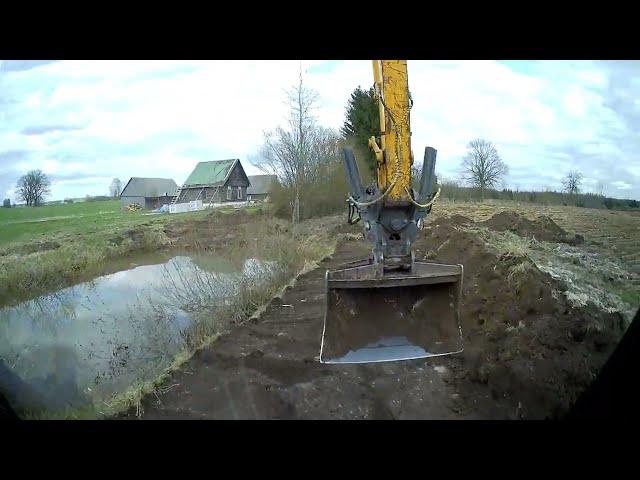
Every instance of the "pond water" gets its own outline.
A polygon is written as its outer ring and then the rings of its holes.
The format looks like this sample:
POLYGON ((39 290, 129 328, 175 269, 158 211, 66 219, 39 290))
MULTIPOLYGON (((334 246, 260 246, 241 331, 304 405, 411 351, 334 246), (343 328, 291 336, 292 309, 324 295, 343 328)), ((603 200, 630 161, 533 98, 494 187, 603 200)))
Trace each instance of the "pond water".
POLYGON ((214 310, 216 305, 229 301, 243 282, 260 282, 276 270, 274 264, 250 258, 230 259, 219 256, 180 256, 169 257, 156 255, 122 260, 120 265, 127 269, 45 295, 15 306, 0 309, 0 388, 14 406, 52 411, 83 406, 124 390, 134 381, 155 378, 183 346, 184 336, 199 313, 214 310))

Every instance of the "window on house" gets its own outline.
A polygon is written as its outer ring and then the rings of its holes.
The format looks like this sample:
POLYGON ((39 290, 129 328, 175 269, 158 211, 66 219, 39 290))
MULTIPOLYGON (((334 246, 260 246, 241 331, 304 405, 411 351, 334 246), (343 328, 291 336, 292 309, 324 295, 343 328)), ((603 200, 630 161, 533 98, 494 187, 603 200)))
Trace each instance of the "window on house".
POLYGON ((238 186, 240 187, 237 187, 237 199, 240 200, 242 199, 242 187, 238 186))
POLYGON ((228 186, 227 191, 227 199, 228 201, 232 200, 232 190, 231 186, 228 186))

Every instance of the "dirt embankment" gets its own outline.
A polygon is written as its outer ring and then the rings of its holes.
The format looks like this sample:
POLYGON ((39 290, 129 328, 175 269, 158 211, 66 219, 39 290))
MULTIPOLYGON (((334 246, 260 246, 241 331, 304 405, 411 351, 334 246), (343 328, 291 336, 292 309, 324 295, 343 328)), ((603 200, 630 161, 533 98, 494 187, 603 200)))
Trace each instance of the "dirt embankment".
MULTIPOLYGON (((562 414, 594 378, 620 339, 624 328, 624 320, 620 312, 606 313, 589 304, 580 308, 573 307, 564 294, 567 286, 538 269, 528 256, 501 252, 489 246, 474 232, 458 227, 475 225, 472 221, 459 216, 451 220, 442 219, 427 228, 416 245, 418 252, 436 252, 429 257, 444 263, 463 263, 464 278, 461 322, 465 340, 465 350, 455 368, 455 382, 462 390, 473 391, 483 384, 494 399, 507 399, 521 418, 541 418, 562 414)), ((504 212, 480 224, 498 232, 508 230, 524 237, 556 242, 565 240, 568 235, 547 216, 531 221, 512 213, 504 212)))
MULTIPOLYGON (((473 229, 479 225, 461 216, 435 219, 421 234, 415 246, 417 257, 464 265, 464 287, 461 318, 466 350, 461 355, 414 361, 359 365, 321 365, 318 361, 324 306, 324 272, 346 262, 367 256, 369 247, 355 236, 340 243, 333 257, 303 277, 279 299, 273 300, 262 315, 224 335, 210 347, 200 351, 167 381, 166 387, 143 399, 144 418, 441 418, 546 418, 561 415, 590 383, 620 339, 624 326, 621 314, 604 312, 591 305, 572 308, 564 294, 565 286, 537 268, 526 255, 506 254, 487 244, 473 229)), ((505 228, 523 236, 535 235, 535 239, 561 238, 563 231, 547 220, 533 221, 533 226, 513 216, 517 228, 505 228)), ((500 231, 501 217, 484 225, 500 231)), ((135 409, 122 416, 135 417, 135 409)))
POLYGON ((176 248, 202 250, 214 250, 236 244, 241 247, 246 246, 247 239, 242 233, 241 227, 263 218, 262 212, 249 214, 242 210, 228 214, 214 211, 202 218, 170 223, 165 226, 163 231, 170 241, 170 246, 176 248))
POLYGON ((553 221, 550 217, 542 215, 531 221, 515 212, 505 211, 495 215, 484 222, 478 224, 484 226, 491 230, 499 232, 510 231, 524 237, 535 239, 539 241, 566 243, 573 245, 578 245, 584 243, 584 238, 581 234, 570 235, 553 221))

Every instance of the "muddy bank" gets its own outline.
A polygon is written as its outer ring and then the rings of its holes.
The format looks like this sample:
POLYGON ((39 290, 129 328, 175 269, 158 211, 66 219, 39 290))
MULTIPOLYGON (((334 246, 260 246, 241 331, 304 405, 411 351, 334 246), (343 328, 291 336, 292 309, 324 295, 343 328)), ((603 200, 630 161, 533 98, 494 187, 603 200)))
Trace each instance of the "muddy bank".
MULTIPOLYGON (((625 326, 621 312, 604 312, 591 303, 581 307, 573 306, 567 297, 567 285, 539 269, 527 254, 502 251, 488 244, 474 231, 459 227, 443 219, 427 227, 416 245, 418 252, 430 252, 432 260, 447 263, 463 263, 465 270, 461 321, 465 342, 465 351, 455 365, 453 378, 459 389, 475 392, 482 384, 494 400, 505 399, 519 418, 541 418, 557 416, 565 412, 583 390, 589 385, 619 341, 625 326)), ((508 230, 522 236, 558 242, 567 238, 567 233, 546 217, 531 221, 517 215, 502 213, 480 224, 499 231, 508 230)), ((456 218, 455 224, 469 227, 476 224, 456 218)))
MULTIPOLYGON (((506 253, 486 243, 473 229, 479 225, 461 216, 451 219, 439 218, 422 231, 416 245, 417 257, 448 263, 463 263, 465 270, 462 317, 465 351, 461 355, 413 361, 360 365, 322 365, 318 361, 324 306, 324 272, 343 263, 368 256, 369 247, 358 239, 359 227, 339 227, 340 233, 349 233, 339 245, 334 256, 303 277, 280 298, 274 299, 260 316, 230 331, 209 347, 202 350, 167 380, 165 387, 141 400, 142 418, 232 418, 427 419, 473 418, 480 419, 553 418, 563 414, 596 375, 623 334, 624 322, 619 312, 607 313, 590 304, 575 308, 565 296, 566 286, 538 268, 528 256, 506 253)), ((552 227, 535 232, 557 238, 560 233, 552 227)), ((134 408, 121 418, 135 418, 137 412, 134 408)))
MULTIPOLYGON (((331 245, 326 236, 315 238, 312 226, 298 226, 311 232, 299 239, 287 223, 245 215, 226 215, 214 214, 164 227, 170 242, 165 250, 181 257, 156 251, 149 260, 154 265, 139 266, 147 260, 147 255, 136 259, 137 268, 98 278, 91 282, 56 292, 49 297, 0 311, 6 315, 7 342, 0 342, 0 357, 12 358, 12 364, 23 368, 20 374, 41 375, 28 365, 30 361, 47 371, 52 361, 32 359, 29 354, 31 343, 45 343, 38 335, 42 329, 47 342, 52 335, 54 344, 60 337, 73 344, 71 348, 82 352, 82 362, 70 361, 70 365, 81 364, 82 368, 76 379, 92 397, 79 407, 95 405, 97 413, 116 411, 120 401, 128 402, 136 387, 145 388, 178 358, 182 359, 191 354, 193 350, 233 324, 244 320, 301 270, 324 256, 331 245), (32 316, 48 327, 37 324, 31 333, 28 321, 32 316), (102 401, 115 395, 118 403, 102 401), (68 329, 59 334, 57 326, 68 329), (47 316, 39 310, 44 304, 47 316), (158 262, 168 254, 167 262, 158 262)), ((51 402, 60 400, 65 408, 78 408, 69 398, 55 392, 49 385, 47 410, 62 411, 62 407, 51 402)), ((12 400, 29 410, 40 412, 42 404, 30 400, 34 395, 20 395, 12 400)), ((137 239, 136 228, 120 233, 129 241, 137 239)), ((52 369, 57 377, 64 368, 59 361, 52 369)), ((10 380, 6 391, 21 391, 10 380)), ((3 372, 0 368, 0 391, 5 389, 3 372)), ((45 351, 41 359, 49 358, 45 351)))

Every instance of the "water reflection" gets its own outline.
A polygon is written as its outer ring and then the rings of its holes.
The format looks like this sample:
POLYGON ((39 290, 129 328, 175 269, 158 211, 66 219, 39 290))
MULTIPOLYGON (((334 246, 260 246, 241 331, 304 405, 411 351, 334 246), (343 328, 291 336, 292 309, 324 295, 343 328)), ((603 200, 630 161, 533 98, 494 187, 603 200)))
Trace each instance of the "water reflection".
POLYGON ((0 309, 0 388, 15 406, 54 410, 79 406, 122 390, 137 379, 151 378, 167 365, 181 347, 185 331, 193 324, 194 313, 211 309, 232 299, 241 284, 261 281, 276 270, 272 264, 251 259, 236 261, 219 257, 199 257, 177 256, 161 264, 145 265, 108 275, 11 307, 0 309))

